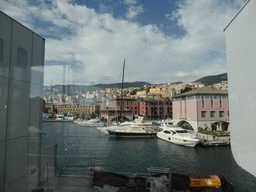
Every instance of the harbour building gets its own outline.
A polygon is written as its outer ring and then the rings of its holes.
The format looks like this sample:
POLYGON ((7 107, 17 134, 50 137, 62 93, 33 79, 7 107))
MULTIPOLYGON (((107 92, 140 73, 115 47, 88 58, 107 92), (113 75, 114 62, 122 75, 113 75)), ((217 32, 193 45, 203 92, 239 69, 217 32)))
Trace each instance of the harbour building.
POLYGON ((11 18, 4 13, 0 11, 0 40, 0 114, 0 191, 9 192, 17 191, 22 192, 30 191, 39 185, 40 175, 44 169, 40 169, 41 159, 41 130, 42 126, 41 121, 42 112, 43 92, 44 54, 45 40, 35 33, 11 18))
POLYGON ((173 114, 174 124, 184 127, 188 129, 191 129, 198 133, 198 127, 205 128, 208 126, 221 126, 221 129, 227 130, 229 127, 229 108, 228 91, 226 90, 213 89, 212 87, 203 87, 203 88, 192 90, 174 97, 173 98, 172 107, 173 105, 173 114))

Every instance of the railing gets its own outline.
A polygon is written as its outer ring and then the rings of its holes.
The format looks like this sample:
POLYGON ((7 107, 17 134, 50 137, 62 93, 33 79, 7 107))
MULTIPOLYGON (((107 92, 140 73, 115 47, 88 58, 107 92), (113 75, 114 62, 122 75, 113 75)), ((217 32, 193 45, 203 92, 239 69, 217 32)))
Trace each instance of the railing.
POLYGON ((41 153, 41 166, 40 179, 40 183, 42 183, 46 182, 51 178, 54 176, 56 176, 57 168, 57 144, 55 144, 44 148, 42 148, 41 153))

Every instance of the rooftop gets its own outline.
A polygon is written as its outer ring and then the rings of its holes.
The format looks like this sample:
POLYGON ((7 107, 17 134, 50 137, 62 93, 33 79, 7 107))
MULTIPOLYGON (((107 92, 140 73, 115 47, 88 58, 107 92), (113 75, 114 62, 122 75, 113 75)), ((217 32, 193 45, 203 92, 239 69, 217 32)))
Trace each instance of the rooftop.
POLYGON ((174 98, 181 97, 183 97, 193 95, 201 95, 210 94, 208 95, 221 94, 226 95, 229 93, 227 92, 229 91, 225 90, 214 89, 210 87, 202 87, 202 88, 189 91, 185 93, 175 96, 174 98))

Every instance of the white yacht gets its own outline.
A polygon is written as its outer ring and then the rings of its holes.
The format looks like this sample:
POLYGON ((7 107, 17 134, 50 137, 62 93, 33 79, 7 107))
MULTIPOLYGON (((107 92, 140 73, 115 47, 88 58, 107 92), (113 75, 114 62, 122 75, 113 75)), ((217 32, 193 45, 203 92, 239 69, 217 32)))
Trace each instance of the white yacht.
POLYGON ((173 125, 169 125, 164 122, 160 127, 159 127, 161 131, 158 132, 156 136, 159 138, 164 140, 175 144, 187 146, 192 147, 199 143, 199 139, 194 135, 190 133, 185 129, 173 125))
POLYGON ((144 126, 122 124, 122 125, 117 126, 113 126, 108 129, 105 129, 108 131, 109 135, 119 137, 155 137, 157 132, 150 126, 144 126))
POLYGON ((144 121, 144 118, 139 116, 138 118, 137 118, 133 121, 120 123, 116 122, 111 123, 111 124, 106 127, 97 127, 97 129, 106 134, 110 133, 106 130, 112 130, 116 129, 117 130, 121 130, 121 129, 123 130, 129 128, 129 129, 131 128, 136 129, 145 127, 150 128, 151 128, 152 124, 152 122, 150 122, 144 121))
POLYGON ((134 121, 132 122, 126 122, 119 124, 121 125, 107 127, 105 130, 106 131, 107 131, 109 135, 113 136, 124 137, 135 137, 139 136, 148 137, 155 137, 157 132, 153 129, 151 125, 144 124, 139 122, 134 122, 134 121))
POLYGON ((85 121, 78 122, 77 124, 81 126, 99 126, 97 127, 101 126, 105 126, 105 123, 101 122, 99 118, 94 118, 96 119, 92 119, 85 121))

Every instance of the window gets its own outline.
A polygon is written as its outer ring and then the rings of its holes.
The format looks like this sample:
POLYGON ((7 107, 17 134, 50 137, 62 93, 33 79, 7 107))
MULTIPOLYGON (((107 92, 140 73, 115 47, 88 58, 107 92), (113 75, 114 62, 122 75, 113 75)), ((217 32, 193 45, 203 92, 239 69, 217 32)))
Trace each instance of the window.
POLYGON ((169 134, 170 134, 170 132, 166 130, 165 129, 164 133, 169 134))
POLYGON ((202 108, 206 107, 204 105, 204 99, 202 99, 202 108))
POLYGON ((224 117, 224 111, 219 111, 219 117, 224 117))
POLYGON ((215 117, 215 111, 210 111, 210 117, 215 117))
POLYGON ((24 69, 26 69, 27 61, 27 54, 26 50, 23 49, 19 47, 18 49, 17 56, 17 67, 24 69))
POLYGON ((204 118, 206 117, 206 111, 201 111, 201 117, 204 118))
POLYGON ((3 59, 3 44, 4 44, 2 39, 0 39, 0 63, 3 59))
POLYGON ((229 111, 227 111, 227 115, 229 118, 229 111))
POLYGON ((211 108, 213 108, 213 98, 211 96, 211 108))
POLYGON ((223 108, 222 101, 220 97, 220 108, 223 108))

